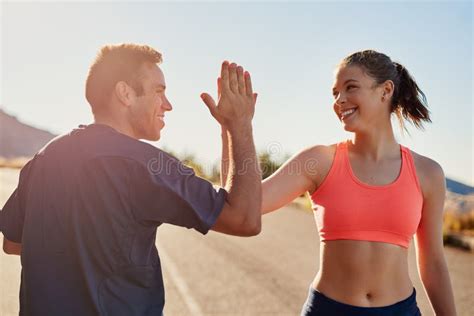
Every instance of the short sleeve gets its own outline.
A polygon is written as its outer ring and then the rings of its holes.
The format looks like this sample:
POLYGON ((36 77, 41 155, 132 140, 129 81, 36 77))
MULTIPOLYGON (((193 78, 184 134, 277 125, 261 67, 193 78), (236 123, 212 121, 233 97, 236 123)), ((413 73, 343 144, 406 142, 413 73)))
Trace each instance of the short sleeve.
POLYGON ((25 215, 24 202, 24 194, 28 182, 27 180, 31 161, 28 164, 24 166, 20 173, 20 177, 18 186, 11 195, 2 209, 0 216, 0 229, 3 233, 4 237, 12 242, 21 243, 25 215))
POLYGON ((154 225, 166 223, 194 229, 204 234, 213 226, 223 208, 227 193, 223 188, 215 189, 210 182, 195 175, 194 170, 186 166, 177 159, 164 152, 160 151, 156 157, 147 162, 147 166, 137 162, 131 169, 131 178, 130 182, 131 188, 132 207, 134 215, 139 222, 154 225))

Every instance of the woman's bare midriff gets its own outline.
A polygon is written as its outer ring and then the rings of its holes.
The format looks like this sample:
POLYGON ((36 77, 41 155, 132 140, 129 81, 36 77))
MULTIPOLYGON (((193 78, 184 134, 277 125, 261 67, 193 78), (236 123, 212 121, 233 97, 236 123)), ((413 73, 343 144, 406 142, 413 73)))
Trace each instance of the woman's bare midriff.
POLYGON ((313 282, 313 287, 319 292, 332 299, 345 304, 364 307, 378 307, 392 305, 409 297, 413 291, 413 286, 409 277, 407 257, 407 249, 393 244, 378 242, 347 240, 322 241, 320 251, 320 268, 313 282))

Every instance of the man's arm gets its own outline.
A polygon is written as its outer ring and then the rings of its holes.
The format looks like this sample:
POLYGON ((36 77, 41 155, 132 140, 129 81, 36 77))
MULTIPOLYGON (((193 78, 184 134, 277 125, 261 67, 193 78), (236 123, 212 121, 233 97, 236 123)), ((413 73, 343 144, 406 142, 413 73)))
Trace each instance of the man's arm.
POLYGON ((25 214, 24 203, 25 196, 24 192, 27 185, 29 176, 34 161, 34 157, 21 169, 18 186, 10 196, 0 212, 0 230, 3 234, 4 238, 3 243, 3 249, 5 253, 13 255, 21 255, 21 245, 23 226, 25 214))
POLYGON ((11 241, 4 237, 3 242, 3 250, 6 254, 13 255, 21 255, 21 252, 22 246, 20 243, 16 243, 11 241))
POLYGON ((258 163, 252 137, 252 127, 248 126, 246 129, 242 129, 241 134, 231 134, 230 139, 234 147, 229 160, 229 170, 226 189, 229 193, 227 197, 227 200, 221 213, 212 229, 221 232, 236 235, 249 236, 258 234, 261 229, 261 216, 260 212, 261 200, 261 174, 258 163))
POLYGON ((228 174, 227 179, 221 178, 226 183, 225 187, 228 192, 227 198, 221 213, 212 229, 221 232, 234 235, 249 236, 258 234, 261 229, 261 216, 260 212, 261 202, 261 174, 255 149, 251 122, 254 114, 256 96, 253 92, 249 72, 244 72, 242 67, 224 62, 221 71, 221 76, 218 80, 219 100, 218 105, 207 93, 201 96, 215 119, 228 131, 230 145, 232 149, 228 151, 228 174))
MULTIPOLYGON (((21 253, 21 245, 20 243, 16 243, 9 240, 4 236, 3 239, 3 250, 6 254, 13 255, 20 255, 21 253)), ((2 210, 0 210, 0 232, 3 231, 3 216, 1 215, 4 215, 2 210)))

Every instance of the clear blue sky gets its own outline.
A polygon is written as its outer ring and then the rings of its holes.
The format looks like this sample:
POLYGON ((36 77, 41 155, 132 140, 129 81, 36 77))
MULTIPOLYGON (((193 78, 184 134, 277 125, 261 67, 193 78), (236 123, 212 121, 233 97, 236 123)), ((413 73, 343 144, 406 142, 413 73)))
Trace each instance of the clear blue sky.
POLYGON ((89 123, 92 119, 84 94, 84 83, 89 65, 101 45, 109 43, 132 42, 149 44, 162 52, 164 57, 162 68, 166 77, 169 97, 175 108, 167 117, 167 125, 157 146, 168 148, 179 153, 195 153, 202 163, 215 163, 220 155, 220 136, 218 126, 198 96, 204 91, 215 93, 215 85, 221 61, 225 59, 239 62, 251 72, 255 89, 259 94, 254 126, 257 149, 292 154, 310 145, 332 143, 352 136, 344 131, 332 110, 331 88, 334 68, 343 57, 355 51, 369 48, 384 52, 407 67, 427 96, 432 114, 433 124, 427 126, 424 132, 411 128, 411 136, 402 136, 397 132, 399 142, 419 153, 433 158, 443 166, 446 176, 474 185, 473 168, 473 96, 472 29, 473 7, 471 2, 369 2, 299 3, 171 3, 145 2, 140 4, 113 2, 63 2, 52 3, 1 3, 1 78, 0 103, 3 109, 25 122, 55 133, 63 133, 82 123, 89 123))

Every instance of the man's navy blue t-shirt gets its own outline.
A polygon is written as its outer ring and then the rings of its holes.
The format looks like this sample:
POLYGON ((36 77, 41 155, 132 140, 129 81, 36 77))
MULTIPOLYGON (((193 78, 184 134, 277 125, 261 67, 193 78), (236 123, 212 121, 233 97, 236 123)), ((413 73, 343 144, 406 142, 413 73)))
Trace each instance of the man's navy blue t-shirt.
POLYGON ((223 207, 227 191, 220 188, 217 192, 210 183, 196 176, 192 170, 170 155, 153 146, 126 136, 105 125, 93 124, 86 126, 82 125, 68 134, 55 139, 47 145, 22 169, 18 186, 0 213, 0 226, 6 239, 22 244, 22 277, 20 295, 20 315, 161 315, 164 304, 164 292, 160 261, 155 242, 157 227, 164 223, 193 228, 204 234, 213 226, 223 207))

